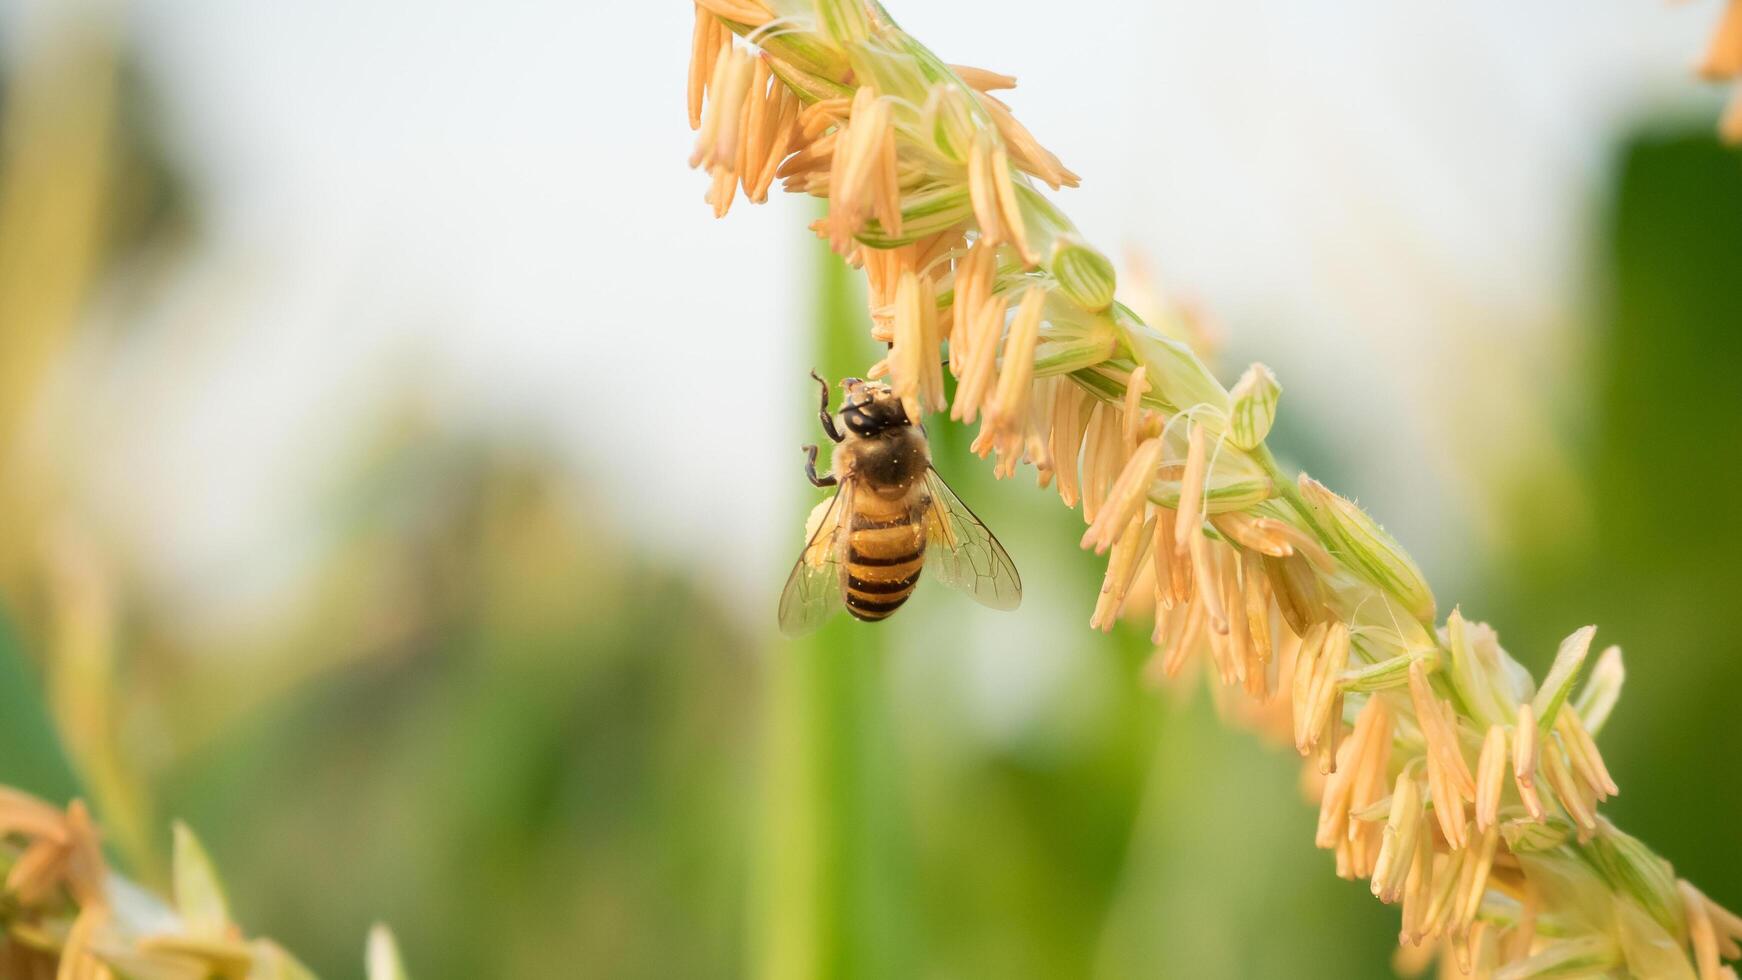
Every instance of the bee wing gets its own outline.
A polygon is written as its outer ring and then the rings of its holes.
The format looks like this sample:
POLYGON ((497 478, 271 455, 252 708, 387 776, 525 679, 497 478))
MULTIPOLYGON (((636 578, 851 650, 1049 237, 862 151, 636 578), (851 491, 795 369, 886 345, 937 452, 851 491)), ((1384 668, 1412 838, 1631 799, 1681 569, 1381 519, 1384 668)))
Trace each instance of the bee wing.
POLYGON ((822 517, 790 573, 779 604, 778 619, 781 631, 788 636, 798 636, 815 630, 833 613, 843 607, 843 592, 838 531, 842 514, 850 508, 851 483, 844 482, 822 511, 822 517))
POLYGON ((928 468, 925 478, 929 498, 925 525, 929 543, 926 564, 927 570, 946 584, 967 594, 982 604, 994 609, 1011 610, 1019 605, 1021 597, 1020 577, 1008 553, 986 527, 947 485, 935 470, 928 468))

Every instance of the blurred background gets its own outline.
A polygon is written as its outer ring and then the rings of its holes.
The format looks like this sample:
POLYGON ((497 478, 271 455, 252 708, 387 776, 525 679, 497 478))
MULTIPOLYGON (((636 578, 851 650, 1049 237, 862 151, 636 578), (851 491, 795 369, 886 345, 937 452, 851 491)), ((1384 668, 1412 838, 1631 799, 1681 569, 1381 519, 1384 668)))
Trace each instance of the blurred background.
MULTIPOLYGON (((801 644, 776 637, 773 607, 813 501, 796 446, 817 439, 810 366, 840 377, 871 362, 855 280, 804 231, 813 203, 787 199, 710 220, 681 110, 691 8, 677 0, 614 4, 3 0, 0 30, 0 781, 56 799, 91 798, 122 868, 161 887, 172 817, 193 825, 225 874, 238 918, 331 977, 351 975, 369 922, 392 922, 418 977, 1388 977, 1397 919, 1317 853, 1293 755, 1223 722, 1199 681, 1156 692, 1141 681, 1145 636, 1086 630, 1101 571, 1075 548, 1081 520, 1024 477, 996 485, 957 427, 936 426, 938 466, 1010 547, 1028 587, 1022 610, 1000 615, 928 587, 884 628, 838 622, 801 644)), ((1720 95, 1689 76, 1718 5, 1479 0, 1185 1, 895 3, 904 25, 950 60, 1017 74, 1022 119, 1086 179, 1062 200, 1094 241, 1143 255, 1156 283, 1215 314, 1224 381, 1261 357, 1288 388, 1276 443, 1289 460, 1364 502, 1423 562, 1442 602, 1497 625, 1509 650, 1540 669, 1560 636, 1589 621, 1627 650, 1632 677, 1603 747, 1624 791, 1607 811, 1726 905, 1741 906, 1742 611, 1742 382, 1742 157, 1710 139, 1720 95)))

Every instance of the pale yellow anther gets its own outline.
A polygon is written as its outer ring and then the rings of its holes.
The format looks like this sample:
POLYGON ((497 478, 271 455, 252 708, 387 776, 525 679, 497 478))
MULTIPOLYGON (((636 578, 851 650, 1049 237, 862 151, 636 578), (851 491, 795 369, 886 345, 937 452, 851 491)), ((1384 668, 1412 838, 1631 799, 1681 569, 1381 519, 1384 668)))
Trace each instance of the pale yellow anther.
POLYGON ((1520 705, 1515 726, 1512 732, 1512 763, 1515 783, 1524 805, 1533 820, 1541 821, 1546 814, 1535 785, 1535 780, 1539 759, 1537 729, 1534 712, 1530 704, 1526 702, 1520 705))
POLYGON ((1280 530, 1285 524, 1270 517, 1257 517, 1241 511, 1232 511, 1212 516, 1212 522, 1217 528, 1244 548, 1275 557, 1287 557, 1295 552, 1287 534, 1280 530))
MULTIPOLYGON (((1247 554, 1241 556, 1244 591, 1243 603, 1249 631, 1253 644, 1255 657, 1262 663, 1269 663, 1274 657, 1270 611, 1272 599, 1270 582, 1261 562, 1251 555, 1247 554)), ((1160 580, 1158 559, 1158 585, 1160 580)))
POLYGON ((1201 524, 1203 516, 1201 512, 1207 459, 1207 433, 1203 426, 1189 422, 1188 450, 1181 482, 1180 499, 1176 514, 1176 524, 1174 535, 1176 558, 1184 560, 1189 557, 1192 538, 1202 536, 1201 524))
POLYGON ((1392 903, 1399 898, 1420 837, 1423 814, 1419 788, 1412 774, 1407 769, 1396 778, 1379 856, 1373 870, 1370 884, 1372 893, 1383 902, 1392 903))
POLYGON ((1139 444, 1110 490, 1095 521, 1083 535, 1080 546, 1104 554, 1147 500, 1146 494, 1160 465, 1164 442, 1159 436, 1139 444))
POLYGON ((1484 832, 1497 822, 1507 762, 1508 748, 1503 726, 1494 725, 1489 728, 1480 753, 1476 775, 1475 823, 1478 832, 1484 832))
POLYGON ((1313 625, 1301 638, 1295 656, 1291 692, 1291 700, 1294 740, 1297 747, 1303 754, 1311 748, 1308 737, 1313 709, 1314 680, 1318 675, 1318 666, 1329 625, 1322 622, 1313 625))
POLYGON ((1341 720, 1333 717, 1333 709, 1341 703, 1336 678, 1347 665, 1350 648, 1350 635, 1347 625, 1339 620, 1326 625, 1322 640, 1311 667, 1303 713, 1296 718, 1295 735, 1297 749, 1304 755, 1316 748, 1332 726, 1339 724, 1341 720))
POLYGON ((1717 933, 1710 912, 1709 905, 1702 893, 1684 879, 1676 883, 1682 901, 1699 980, 1718 980, 1722 967, 1717 933))
POLYGON ((1216 634, 1225 635, 1229 630, 1228 616, 1219 584, 1219 576, 1212 562, 1210 542, 1203 532, 1201 521, 1193 525, 1187 541, 1193 578, 1198 584, 1197 591, 1204 601, 1210 629, 1216 634))
POLYGON ((1127 444, 1134 447, 1138 442, 1143 431, 1144 413, 1141 402, 1142 396, 1151 390, 1147 375, 1147 367, 1139 365, 1132 373, 1127 383, 1122 409, 1123 433, 1127 444))
POLYGON ((993 170, 993 135, 981 130, 972 143, 967 164, 968 189, 973 212, 982 238, 988 245, 1000 245, 1006 238, 1000 214, 996 180, 993 170))

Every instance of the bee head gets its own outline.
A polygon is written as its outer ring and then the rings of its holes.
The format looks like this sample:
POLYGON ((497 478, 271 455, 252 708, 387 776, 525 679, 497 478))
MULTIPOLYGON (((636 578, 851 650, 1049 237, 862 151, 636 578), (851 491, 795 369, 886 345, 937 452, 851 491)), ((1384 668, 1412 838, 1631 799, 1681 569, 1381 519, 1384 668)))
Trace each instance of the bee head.
POLYGON ((841 415, 842 420, 854 434, 863 438, 873 437, 889 429, 910 424, 902 403, 887 384, 848 378, 841 383, 846 395, 841 415))

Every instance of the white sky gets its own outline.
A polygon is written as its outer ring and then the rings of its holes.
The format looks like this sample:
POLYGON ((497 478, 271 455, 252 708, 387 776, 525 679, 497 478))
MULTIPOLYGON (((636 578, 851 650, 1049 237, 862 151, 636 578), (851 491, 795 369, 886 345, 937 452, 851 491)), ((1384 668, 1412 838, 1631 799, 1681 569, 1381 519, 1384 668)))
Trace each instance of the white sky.
MULTIPOLYGON (((809 363, 793 344, 807 298, 806 203, 780 201, 714 222, 701 202, 706 180, 684 168, 690 140, 682 105, 691 8, 679 0, 574 3, 455 0, 135 0, 126 14, 181 159, 199 188, 206 238, 158 304, 129 312, 187 337, 176 364, 140 367, 128 390, 140 396, 102 470, 171 577, 210 587, 216 570, 279 540, 365 410, 405 378, 427 377, 460 406, 544 431, 609 490, 625 518, 673 553, 697 551, 756 597, 787 560, 803 514, 792 403, 809 363)), ((1716 97, 1687 76, 1716 5, 1574 0, 1196 0, 1079 0, 1075 3, 891 0, 891 11, 946 58, 1020 75, 1015 110, 1085 181, 1063 204, 1108 251, 1139 245, 1167 281, 1216 310, 1240 356, 1260 356, 1279 370, 1293 406, 1310 406, 1361 495, 1433 569, 1481 519, 1479 486, 1505 463, 1477 453, 1539 439, 1545 367, 1564 362, 1563 321, 1581 285, 1582 242, 1612 133, 1650 106, 1715 110, 1716 97), (1483 399, 1453 397, 1475 371, 1483 399)), ((50 20, 69 0, 0 0, 9 24, 50 20)))

